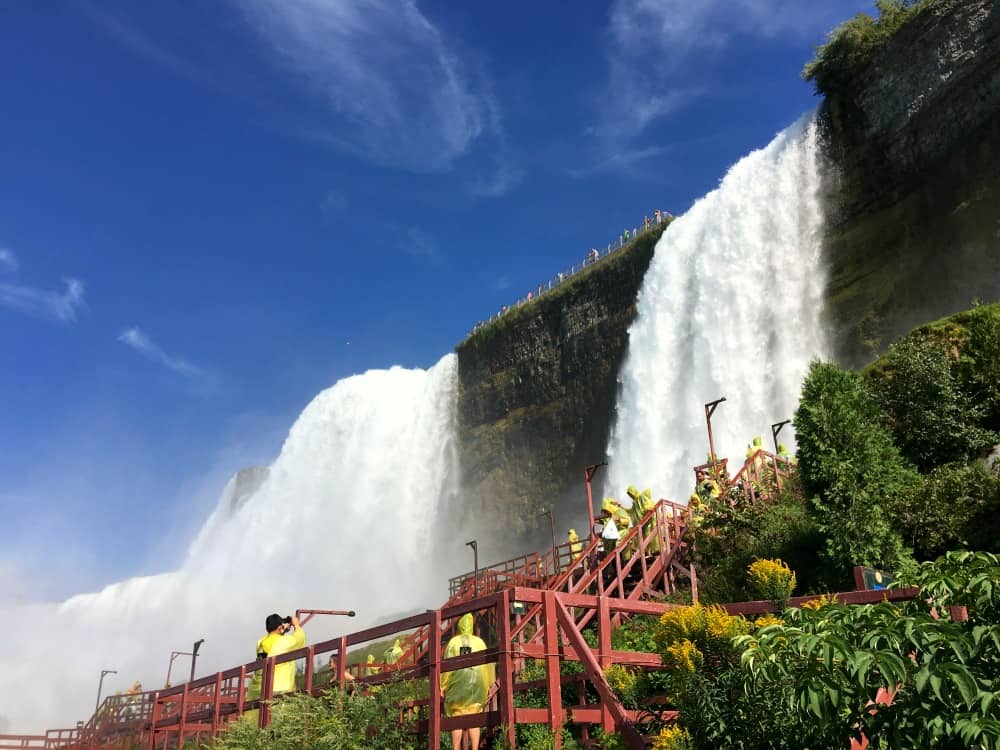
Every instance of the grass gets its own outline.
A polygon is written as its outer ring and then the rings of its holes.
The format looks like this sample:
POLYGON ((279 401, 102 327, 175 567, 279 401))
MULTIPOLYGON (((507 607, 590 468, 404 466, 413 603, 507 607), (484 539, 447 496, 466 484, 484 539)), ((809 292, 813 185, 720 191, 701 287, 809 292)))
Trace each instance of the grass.
POLYGON ((540 306, 549 305, 577 292, 596 274, 607 270, 627 261, 637 248, 647 248, 655 243, 672 220, 668 220, 665 224, 655 225, 641 232, 621 249, 599 260, 552 289, 544 292, 531 300, 510 308, 506 312, 472 333, 455 348, 459 350, 468 347, 476 348, 485 344, 505 331, 510 327, 526 320, 537 312, 540 306))
POLYGON ((825 95, 843 93, 849 89, 858 73, 867 65, 876 51, 881 48, 909 21, 931 4, 932 0, 876 0, 877 18, 862 12, 832 30, 827 42, 817 48, 815 57, 805 65, 801 75, 805 80, 813 82, 817 93, 825 95))

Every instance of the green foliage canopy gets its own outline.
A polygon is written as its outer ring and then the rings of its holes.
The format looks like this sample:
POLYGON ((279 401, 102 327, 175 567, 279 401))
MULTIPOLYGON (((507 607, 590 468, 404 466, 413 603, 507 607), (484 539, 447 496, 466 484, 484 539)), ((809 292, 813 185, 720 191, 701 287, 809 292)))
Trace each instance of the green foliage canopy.
POLYGON ((798 457, 800 474, 804 490, 811 500, 817 524, 826 537, 825 557, 844 574, 854 565, 867 565, 895 570, 904 559, 902 541, 890 515, 887 502, 920 481, 916 471, 901 455, 884 423, 884 417, 859 374, 844 370, 833 364, 816 361, 811 365, 794 419, 799 446, 798 457))

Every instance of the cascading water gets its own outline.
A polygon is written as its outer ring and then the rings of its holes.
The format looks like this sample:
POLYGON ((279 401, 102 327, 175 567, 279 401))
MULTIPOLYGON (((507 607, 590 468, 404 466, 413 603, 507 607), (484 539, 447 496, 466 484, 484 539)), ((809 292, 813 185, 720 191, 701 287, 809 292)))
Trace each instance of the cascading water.
POLYGON ((696 202, 687 213, 675 220, 660 238, 640 291, 637 317, 629 332, 628 352, 619 377, 621 388, 608 450, 609 469, 605 493, 619 496, 629 484, 652 487, 657 496, 686 502, 694 483, 693 466, 704 462, 708 451, 703 403, 726 396, 713 421, 717 454, 742 464, 745 447, 754 435, 769 433, 769 425, 791 416, 809 360, 825 351, 819 320, 824 279, 821 257, 820 161, 815 118, 807 115, 781 133, 765 148, 748 155, 732 167, 717 189, 696 202))
MULTIPOLYGON (((269 612, 290 613, 298 607, 358 610, 356 621, 315 620, 306 628, 312 642, 370 624, 373 618, 406 613, 444 599, 445 567, 431 555, 435 522, 457 483, 453 428, 457 377, 457 358, 450 353, 428 371, 395 368, 347 378, 317 396, 294 424, 279 455, 254 493, 234 512, 231 483, 178 571, 112 584, 97 594, 79 595, 59 605, 29 605, 0 613, 9 628, 23 626, 28 635, 9 634, 20 646, 6 648, 0 658, 0 711, 19 729, 42 730, 89 717, 99 670, 116 668, 119 674, 105 682, 106 694, 141 680, 146 689, 162 686, 171 650, 188 650, 194 639, 207 639, 198 663, 201 674, 254 659, 253 647, 269 612)), ((187 665, 182 659, 175 664, 175 683, 186 679, 187 665)))

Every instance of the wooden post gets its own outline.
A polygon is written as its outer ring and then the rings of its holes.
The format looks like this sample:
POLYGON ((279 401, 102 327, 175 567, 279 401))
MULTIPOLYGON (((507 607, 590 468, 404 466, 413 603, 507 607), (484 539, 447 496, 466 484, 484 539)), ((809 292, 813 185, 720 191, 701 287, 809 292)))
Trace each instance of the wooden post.
POLYGON ((499 653, 497 666, 498 672, 498 705, 501 716, 501 724, 506 735, 507 743, 510 748, 515 748, 514 675, 514 663, 512 655, 512 650, 510 620, 510 591, 506 589, 501 592, 498 603, 497 624, 499 653))
MULTIPOLYGON (((598 640, 599 645, 598 660, 602 673, 611 663, 611 632, 612 632, 610 611, 607 597, 598 597, 598 640)), ((601 726, 603 731, 607 733, 615 732, 615 722, 608 706, 602 702, 601 717, 601 726)))
POLYGON ((441 738, 441 721, 442 699, 440 694, 441 656, 441 610, 435 610, 430 617, 428 640, 428 672, 429 694, 428 714, 429 750, 440 750, 441 738))
POLYGON ((313 679, 314 668, 315 646, 309 646, 308 651, 305 668, 304 683, 304 692, 311 695, 313 679))
POLYGON ((556 612, 556 592, 549 590, 543 593, 544 625, 545 630, 543 640, 545 652, 549 727, 554 735, 554 750, 561 750, 562 742, 562 728, 564 721, 564 713, 562 705, 560 669, 560 649, 558 623, 556 612))

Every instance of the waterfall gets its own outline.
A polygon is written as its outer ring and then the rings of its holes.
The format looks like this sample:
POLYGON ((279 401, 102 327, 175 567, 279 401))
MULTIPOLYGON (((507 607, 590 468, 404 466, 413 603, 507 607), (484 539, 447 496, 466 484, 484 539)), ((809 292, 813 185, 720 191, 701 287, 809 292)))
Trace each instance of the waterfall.
POLYGON ((821 176, 817 129, 813 116, 806 116, 776 136, 769 145, 744 157, 730 169, 718 188, 702 198, 667 228, 657 245, 639 294, 637 316, 629 331, 628 351, 619 377, 620 391, 608 449, 609 468, 604 493, 620 497, 629 484, 652 487, 656 496, 686 502, 694 483, 692 467, 705 461, 708 450, 704 403, 727 397, 712 419, 717 454, 741 465, 747 444, 757 434, 770 446, 770 425, 791 417, 809 361, 825 352, 820 323, 824 274, 821 259, 822 210, 819 196, 821 176))
MULTIPOLYGON (((297 608, 356 609, 357 619, 316 618, 306 628, 311 643, 362 628, 375 620, 423 608, 446 599, 447 570, 431 552, 440 513, 457 483, 454 439, 457 357, 450 353, 428 371, 394 368, 346 378, 315 397, 294 423, 278 457, 268 469, 256 472, 257 488, 234 504, 235 481, 230 482, 178 571, 128 580, 57 604, 34 604, 0 610, 9 627, 25 634, 22 647, 6 649, 0 659, 0 710, 19 731, 68 726, 91 715, 98 674, 105 668, 119 671, 105 681, 105 695, 126 688, 139 679, 146 690, 163 686, 171 650, 187 651, 198 637, 206 640, 197 664, 199 675, 252 660, 268 613, 290 614, 297 608)), ((190 662, 184 656, 174 664, 174 684, 186 680, 190 662)))

